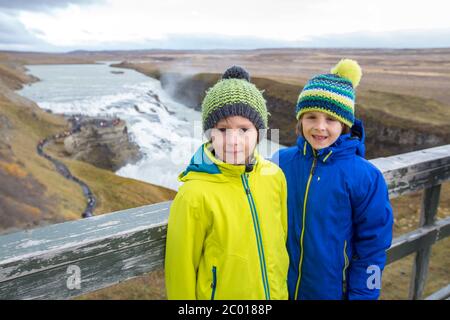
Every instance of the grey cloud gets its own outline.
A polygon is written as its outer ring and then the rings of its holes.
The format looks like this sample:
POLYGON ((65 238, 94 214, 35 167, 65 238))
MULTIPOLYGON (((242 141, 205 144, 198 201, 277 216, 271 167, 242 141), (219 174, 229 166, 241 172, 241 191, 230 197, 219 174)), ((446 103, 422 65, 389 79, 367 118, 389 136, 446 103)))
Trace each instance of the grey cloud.
MULTIPOLYGON (((137 42, 119 41, 106 43, 101 41, 87 45, 79 46, 55 46, 47 43, 37 37, 38 31, 26 29, 22 23, 10 16, 0 13, 0 50, 10 48, 15 45, 19 50, 24 50, 62 52, 77 50, 89 50, 93 51, 110 50, 132 50, 155 49, 196 49, 200 50, 227 49, 287 48, 293 47, 306 48, 409 48, 450 47, 450 29, 433 30, 429 31, 421 30, 400 31, 388 33, 351 33, 339 35, 316 36, 307 41, 290 42, 277 39, 271 39, 252 37, 233 37, 221 35, 197 34, 186 35, 172 34, 165 39, 157 40, 149 39, 137 42), (21 45, 27 49, 21 49, 21 45)), ((83 31, 89 34, 89 29, 83 31)))
POLYGON ((35 51, 54 51, 58 49, 37 37, 35 31, 31 32, 17 19, 14 17, 1 12, 0 13, 0 50, 35 51))
POLYGON ((28 43, 26 44, 37 43, 41 41, 28 31, 24 25, 17 19, 8 15, 0 13, 0 44, 19 44, 28 43))
POLYGON ((321 48, 330 47, 376 48, 435 48, 450 47, 450 29, 437 29, 433 30, 408 30, 378 33, 366 32, 358 32, 339 35, 329 35, 313 37, 310 40, 299 43, 300 47, 317 47, 321 48))
POLYGON ((218 35, 202 35, 198 34, 186 35, 181 35, 173 34, 162 40, 149 40, 136 43, 127 43, 127 42, 104 44, 98 44, 98 48, 109 50, 149 49, 153 48, 162 49, 244 49, 271 48, 286 48, 301 47, 324 48, 409 48, 450 47, 450 29, 430 30, 416 30, 376 33, 365 32, 357 33, 351 33, 340 35, 330 35, 314 37, 307 41, 286 41, 275 39, 271 39, 252 37, 234 37, 218 35))
POLYGON ((104 0, 0 0, 0 8, 10 10, 24 10, 28 11, 41 10, 45 10, 55 8, 60 8, 68 6, 70 4, 79 4, 79 5, 104 2, 104 0))
POLYGON ((280 46, 284 47, 289 45, 289 42, 272 39, 264 39, 256 37, 235 37, 220 35, 201 35, 197 34, 189 35, 177 35, 173 34, 162 40, 147 41, 147 45, 151 45, 157 48, 176 49, 252 49, 264 47, 275 47, 280 46))

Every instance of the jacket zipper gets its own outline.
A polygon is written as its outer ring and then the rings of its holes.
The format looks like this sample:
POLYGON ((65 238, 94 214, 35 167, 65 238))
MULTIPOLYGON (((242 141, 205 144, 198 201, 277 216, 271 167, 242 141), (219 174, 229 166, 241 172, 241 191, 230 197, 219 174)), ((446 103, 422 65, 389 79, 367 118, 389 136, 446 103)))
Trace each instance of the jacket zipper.
POLYGON ((217 283, 217 277, 216 266, 213 266, 212 269, 212 275, 213 279, 211 284, 212 292, 211 296, 211 300, 214 300, 215 296, 216 289, 217 283))
POLYGON ((347 242, 345 239, 344 244, 344 262, 345 260, 343 271, 343 294, 345 295, 347 291, 347 290, 346 271, 348 267, 349 263, 349 260, 346 251, 347 246, 347 242))
POLYGON ((251 210, 253 223, 256 237, 258 251, 263 284, 266 300, 270 300, 270 291, 266 267, 264 251, 259 223, 258 215, 254 201, 251 192, 248 182, 248 174, 245 173, 241 175, 241 179, 244 187, 251 210))
POLYGON ((300 248, 301 252, 298 271, 299 269, 299 274, 296 286, 295 293, 295 298, 293 299, 297 300, 298 298, 298 293, 300 285, 301 279, 302 268, 303 260, 303 244, 305 228, 306 208, 308 195, 311 182, 315 169, 317 161, 317 158, 315 150, 313 150, 314 158, 310 171, 310 173, 307 184, 305 192, 303 209, 302 222, 302 230, 300 238, 300 248))

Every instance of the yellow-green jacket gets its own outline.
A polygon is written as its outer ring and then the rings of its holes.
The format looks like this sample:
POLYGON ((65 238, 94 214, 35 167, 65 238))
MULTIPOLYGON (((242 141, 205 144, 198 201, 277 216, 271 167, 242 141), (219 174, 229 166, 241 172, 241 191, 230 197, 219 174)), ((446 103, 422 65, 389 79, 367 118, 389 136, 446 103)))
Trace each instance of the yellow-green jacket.
POLYGON ((165 263, 166 288, 169 299, 288 299, 287 276, 289 262, 286 247, 287 225, 287 197, 285 177, 279 167, 255 153, 256 162, 252 170, 246 173, 246 165, 231 165, 218 160, 210 151, 210 144, 205 144, 194 155, 189 166, 178 178, 184 182, 171 206, 168 224, 165 263))

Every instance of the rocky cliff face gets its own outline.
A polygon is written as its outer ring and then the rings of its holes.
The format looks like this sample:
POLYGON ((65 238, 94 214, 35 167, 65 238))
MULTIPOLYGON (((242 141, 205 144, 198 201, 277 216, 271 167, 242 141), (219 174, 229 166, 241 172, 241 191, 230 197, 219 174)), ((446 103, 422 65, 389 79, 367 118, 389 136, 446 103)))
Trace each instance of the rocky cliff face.
POLYGON ((416 122, 405 119, 397 118, 391 114, 386 113, 378 110, 373 110, 357 105, 356 108, 356 116, 363 121, 366 133, 366 157, 370 159, 378 157, 384 157, 433 147, 450 143, 450 132, 449 128, 438 126, 425 126, 416 122))
POLYGON ((68 155, 74 159, 84 161, 104 169, 115 171, 128 163, 133 163, 140 159, 141 155, 139 151, 139 147, 130 139, 125 122, 117 119, 113 120, 103 119, 88 119, 84 118, 82 122, 72 123, 73 129, 73 133, 64 139, 64 148, 68 155))

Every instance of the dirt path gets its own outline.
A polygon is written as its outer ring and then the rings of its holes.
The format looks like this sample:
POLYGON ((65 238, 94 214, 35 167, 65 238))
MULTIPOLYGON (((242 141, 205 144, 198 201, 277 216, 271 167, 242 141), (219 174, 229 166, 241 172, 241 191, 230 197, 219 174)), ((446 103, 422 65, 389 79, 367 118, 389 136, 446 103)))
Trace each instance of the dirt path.
POLYGON ((96 198, 87 184, 71 174, 70 170, 61 162, 53 158, 44 152, 45 145, 60 137, 69 135, 75 132, 81 128, 78 126, 73 130, 68 133, 58 134, 48 137, 40 141, 37 146, 37 153, 48 160, 53 163, 57 171, 67 179, 73 181, 81 186, 84 195, 87 200, 87 204, 85 210, 81 213, 82 218, 92 217, 96 204, 96 198))

